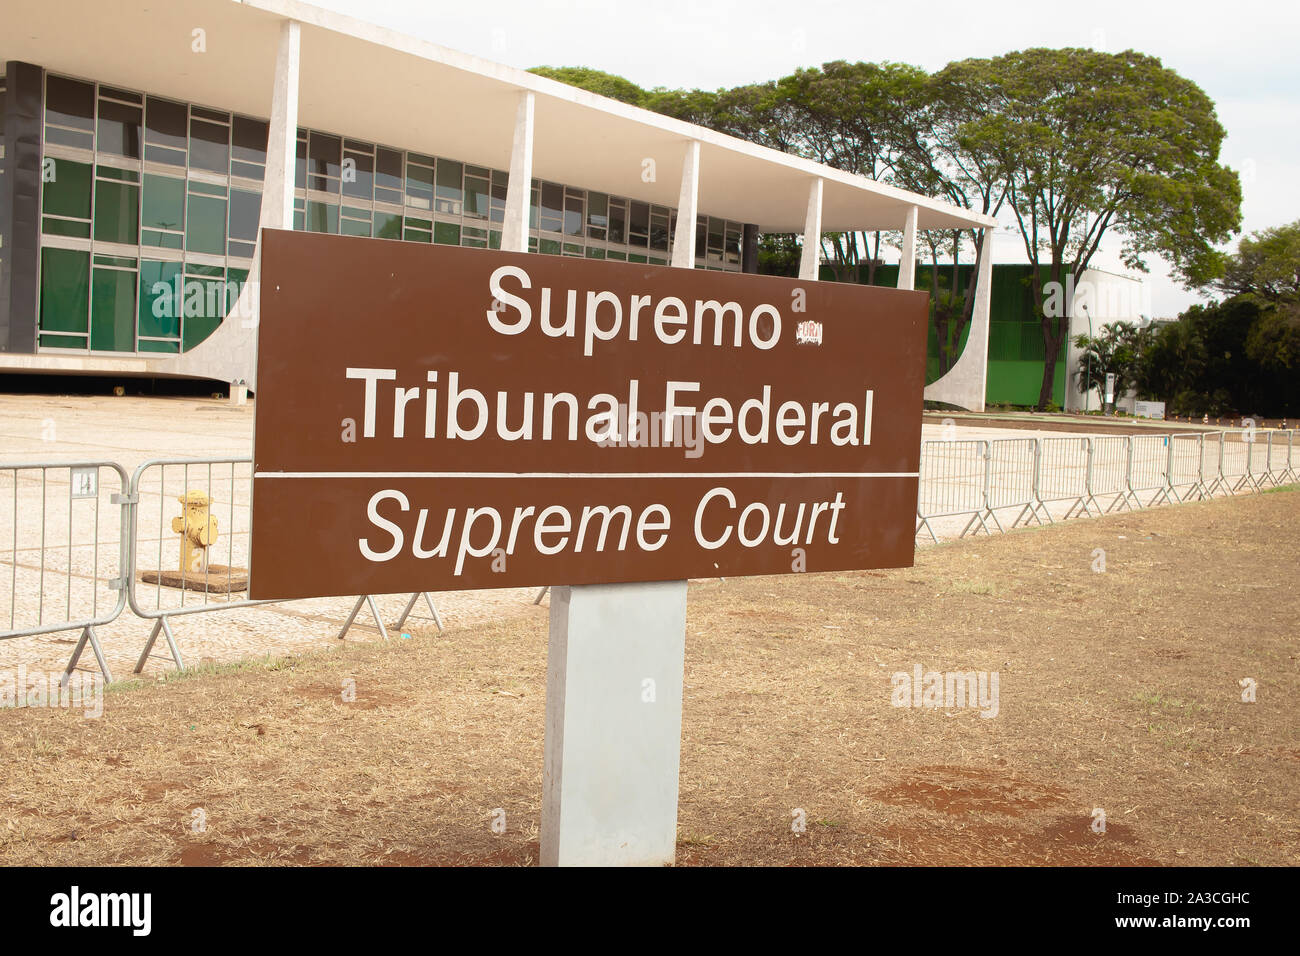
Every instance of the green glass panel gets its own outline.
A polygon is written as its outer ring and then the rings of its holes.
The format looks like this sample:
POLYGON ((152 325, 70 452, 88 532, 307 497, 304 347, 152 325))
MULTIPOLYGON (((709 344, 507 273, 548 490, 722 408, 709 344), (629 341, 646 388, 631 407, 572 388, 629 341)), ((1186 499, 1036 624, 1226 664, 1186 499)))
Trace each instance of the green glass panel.
POLYGON ((226 274, 224 266, 216 266, 191 263, 187 263, 185 267, 185 272, 187 276, 194 276, 216 278, 224 279, 226 274))
POLYGON ((491 230, 489 237, 489 247, 493 249, 500 249, 501 245, 501 232, 496 230, 491 230))
POLYGON ((165 233, 148 230, 142 230, 141 245, 179 250, 183 248, 183 235, 175 233, 165 233))
POLYGON ((227 187, 223 185, 217 185, 192 179, 189 182, 189 192, 196 193, 218 197, 225 198, 227 194, 227 187))
POLYGON ((85 238, 90 238, 90 222, 79 222, 68 220, 55 219, 51 217, 45 217, 43 221, 43 230, 44 234, 85 238))
POLYGON ((109 166, 101 165, 96 165, 96 176, 101 179, 111 179, 129 183, 139 183, 141 174, 137 171, 121 169, 109 166))
POLYGON ((50 248, 43 248, 41 255, 41 286, 40 327, 42 331, 86 332, 88 324, 88 301, 90 270, 90 253, 81 251, 50 248))
POLYGON ((135 269, 138 264, 138 260, 134 258, 96 254, 93 261, 94 265, 113 266, 124 268, 135 269))
POLYGON ((439 159, 437 165, 437 197, 439 201, 439 208, 448 211, 452 211, 452 204, 458 204, 462 199, 462 183, 463 167, 462 163, 439 159))
POLYGON ((144 228, 166 229, 180 231, 184 230, 185 194, 185 180, 171 177, 146 174, 144 178, 142 224, 144 228))
POLYGON ((338 234, 339 207, 331 204, 308 201, 306 215, 306 230, 312 232, 338 234))
POLYGON ((297 231, 305 231, 305 213, 297 209, 294 213, 293 229, 297 231))
POLYGON ((39 339, 41 347, 59 348, 86 349, 86 341, 85 337, 62 335, 48 335, 42 334, 39 339))
POLYGON ((366 237, 370 237, 371 223, 354 220, 344 219, 340 221, 340 234, 353 236, 366 237))
POLYGON ((406 204, 422 209, 431 209, 434 189, 434 169, 408 162, 406 166, 406 204))
POLYGON ((434 242, 440 244, 459 245, 460 241, 460 226, 455 224, 440 222, 434 223, 434 242))
POLYGON ((423 230, 415 229, 407 227, 404 231, 403 238, 408 241, 413 241, 425 243, 430 243, 432 239, 431 233, 423 230))
POLYGON ((178 341, 153 341, 141 340, 138 344, 138 350, 141 352, 153 352, 178 353, 180 344, 178 341))
POLYGON ((47 214, 85 219, 91 219, 91 188, 92 170, 90 165, 63 159, 56 159, 47 168, 52 177, 43 183, 42 211, 47 214))
POLYGON ((189 195, 187 207, 186 243, 186 251, 217 255, 224 255, 226 239, 226 201, 198 195, 189 195))
POLYGON ((95 211, 94 234, 95 240, 135 245, 139 244, 139 186, 108 180, 98 180, 95 187, 95 211))
POLYGON ((586 257, 594 259, 605 259, 606 257, 605 250, 597 247, 588 247, 586 250, 586 257))
POLYGON ((98 351, 119 351, 132 352, 135 348, 135 326, 136 322, 135 299, 137 278, 135 272, 96 268, 93 273, 91 296, 91 322, 90 349, 98 351))
POLYGON ((622 261, 626 261, 626 254, 620 251, 610 250, 606 252, 605 258, 609 260, 622 261))
POLYGON ((537 251, 542 254, 558 255, 562 253, 561 244, 558 240, 545 239, 541 239, 538 244, 537 251))
MULTIPOLYGON (((180 303, 176 302, 177 278, 181 273, 181 263, 142 260, 140 264, 139 286, 139 335, 144 336, 178 337, 180 332, 180 303)), ((159 350, 145 347, 145 343, 140 344, 142 350, 159 350)))
POLYGON ((206 339, 221 323, 233 302, 230 301, 225 281, 220 279, 195 279, 187 278, 185 282, 185 313, 183 325, 182 350, 188 351, 206 339))
POLYGON ((261 194, 232 188, 230 195, 230 224, 229 228, 230 238, 255 241, 257 237, 260 215, 261 194))
POLYGON ((376 211, 373 215, 374 228, 373 232, 374 238, 401 239, 402 219, 401 215, 376 211))

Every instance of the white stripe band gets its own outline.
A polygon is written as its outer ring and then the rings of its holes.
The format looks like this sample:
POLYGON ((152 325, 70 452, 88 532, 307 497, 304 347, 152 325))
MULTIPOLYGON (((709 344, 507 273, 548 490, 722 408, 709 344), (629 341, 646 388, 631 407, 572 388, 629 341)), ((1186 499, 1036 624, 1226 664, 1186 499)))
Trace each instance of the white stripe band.
POLYGON ((728 472, 694 473, 690 472, 640 473, 507 472, 259 472, 255 473, 254 478, 355 478, 360 479, 383 478, 417 479, 436 478, 474 478, 478 479, 501 478, 695 478, 721 479, 726 478, 888 478, 892 477, 919 478, 919 472, 728 472))

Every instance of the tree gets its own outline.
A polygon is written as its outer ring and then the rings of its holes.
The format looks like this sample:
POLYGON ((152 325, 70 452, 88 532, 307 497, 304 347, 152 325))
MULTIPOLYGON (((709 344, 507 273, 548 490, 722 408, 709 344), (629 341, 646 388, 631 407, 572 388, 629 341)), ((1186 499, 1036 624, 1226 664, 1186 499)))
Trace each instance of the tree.
POLYGON ((1095 388, 1104 396, 1107 376, 1112 373, 1116 376, 1114 394, 1118 397, 1137 387, 1142 358, 1153 337, 1152 331, 1124 320, 1102 325, 1099 336, 1077 335, 1073 343, 1083 351, 1074 374, 1080 391, 1086 392, 1095 388))
MULTIPOLYGON (((1033 273, 1063 287, 1068 275, 1078 282, 1108 233, 1123 237, 1122 256, 1127 266, 1144 271, 1146 256, 1160 254, 1187 285, 1208 281, 1223 264, 1213 244, 1225 241, 1239 226, 1241 192, 1236 173, 1217 162, 1224 131, 1216 119, 1212 101, 1196 85, 1161 65, 1158 59, 1131 51, 1113 54, 1081 49, 1031 49, 984 61, 964 61, 960 68, 982 72, 986 114, 963 124, 960 141, 966 147, 1001 164, 1008 177, 1008 203, 1015 216, 1033 273)), ((1070 308, 1050 314, 1037 303, 1046 354, 1038 408, 1051 401, 1057 356, 1070 324, 1070 308)))
MULTIPOLYGON (((1209 286, 1234 298, 1246 299, 1260 306, 1262 312, 1247 335, 1246 353, 1263 368, 1275 372, 1295 371, 1300 374, 1300 221, 1293 223, 1256 232, 1240 241, 1236 253, 1225 258, 1224 272, 1209 286)), ((1300 390, 1300 381, 1293 386, 1300 390)))
POLYGON ((626 78, 602 71, 584 67, 560 67, 541 66, 530 68, 529 72, 636 106, 644 106, 649 95, 645 90, 626 78))

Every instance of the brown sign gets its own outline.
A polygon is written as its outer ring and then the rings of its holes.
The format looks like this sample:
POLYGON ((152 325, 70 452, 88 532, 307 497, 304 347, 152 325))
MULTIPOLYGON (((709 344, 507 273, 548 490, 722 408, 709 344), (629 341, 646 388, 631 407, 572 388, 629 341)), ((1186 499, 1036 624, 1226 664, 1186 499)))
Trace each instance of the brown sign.
POLYGON ((554 584, 603 583, 904 566, 912 564, 927 320, 927 295, 864 286, 267 230, 263 242, 257 390, 250 598, 285 598, 554 584))

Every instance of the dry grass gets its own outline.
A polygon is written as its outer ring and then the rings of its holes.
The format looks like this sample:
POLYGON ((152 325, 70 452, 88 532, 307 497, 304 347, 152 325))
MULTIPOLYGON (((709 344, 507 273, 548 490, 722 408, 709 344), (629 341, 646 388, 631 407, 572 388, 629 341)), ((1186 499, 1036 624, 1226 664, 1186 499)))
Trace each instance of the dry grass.
MULTIPOLYGON (((915 569, 693 583, 689 607, 678 858, 682 864, 1300 864, 1300 765, 1295 568, 1300 567, 1300 492, 1294 491, 1086 520, 921 551, 915 569), (891 707, 890 675, 916 666, 1000 672, 1000 714, 891 707), (1258 680, 1258 703, 1242 704, 1238 680, 1258 680), (1108 814, 1104 836, 1089 830, 1094 807, 1108 814), (793 808, 806 811, 807 833, 791 833, 793 808), (1094 548, 1106 549, 1106 574, 1092 573, 1094 548)), ((26 709, 0 713, 0 862, 8 864, 310 863, 315 864, 536 863, 540 807, 547 614, 542 607, 522 619, 378 644, 371 638, 304 658, 206 669, 162 682, 114 687, 99 721, 65 711, 26 709), (494 808, 506 810, 507 833, 489 829, 494 808), (195 809, 206 813, 206 832, 192 832, 195 809), (347 678, 355 681, 356 701, 340 699, 347 678)))

